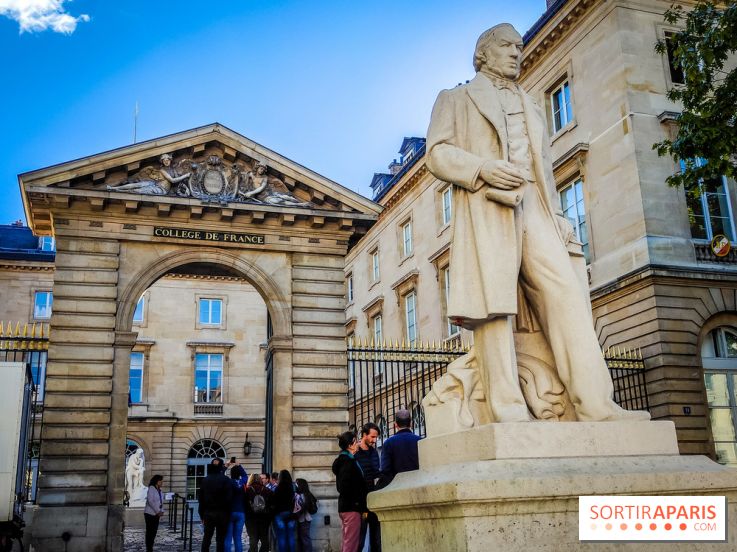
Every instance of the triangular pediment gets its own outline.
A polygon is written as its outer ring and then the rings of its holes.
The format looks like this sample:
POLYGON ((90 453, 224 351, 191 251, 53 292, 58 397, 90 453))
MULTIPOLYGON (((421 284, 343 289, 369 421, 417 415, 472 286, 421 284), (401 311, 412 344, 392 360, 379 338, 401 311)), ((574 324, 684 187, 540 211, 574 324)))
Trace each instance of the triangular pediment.
POLYGON ((19 181, 29 223, 39 233, 44 233, 50 224, 48 205, 86 199, 98 209, 107 205, 122 203, 131 206, 158 204, 162 210, 189 209, 193 212, 216 209, 234 212, 275 213, 293 217, 323 217, 373 221, 382 209, 379 205, 343 186, 219 124, 202 127, 131 145, 19 175, 19 181))

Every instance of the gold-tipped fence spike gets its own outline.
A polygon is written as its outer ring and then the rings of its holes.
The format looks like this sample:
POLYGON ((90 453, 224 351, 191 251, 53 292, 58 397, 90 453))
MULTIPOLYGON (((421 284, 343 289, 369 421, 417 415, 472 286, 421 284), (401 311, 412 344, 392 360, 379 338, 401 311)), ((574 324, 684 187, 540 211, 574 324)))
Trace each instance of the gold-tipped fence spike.
POLYGON ((26 322, 23 327, 23 330, 22 334, 24 338, 27 337, 28 337, 28 325, 26 322))
POLYGON ((16 325, 15 331, 14 333, 14 337, 17 337, 20 333, 20 321, 18 321, 16 325))

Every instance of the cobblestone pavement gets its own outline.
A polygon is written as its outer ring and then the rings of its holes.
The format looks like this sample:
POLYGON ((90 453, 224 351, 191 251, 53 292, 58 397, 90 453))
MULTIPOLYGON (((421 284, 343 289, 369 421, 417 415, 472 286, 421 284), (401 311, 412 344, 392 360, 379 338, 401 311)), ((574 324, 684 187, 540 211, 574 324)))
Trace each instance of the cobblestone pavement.
MULTIPOLYGON (((162 524, 158 531, 154 547, 155 552, 181 552, 183 549, 183 541, 178 538, 179 532, 175 533, 170 531, 165 524, 162 524)), ((145 528, 133 528, 127 527, 124 532, 124 552, 141 552, 145 551, 145 528)), ((193 524, 193 534, 192 551, 199 551, 201 545, 202 533, 200 523, 193 524)), ((244 545, 244 549, 247 549, 247 538, 244 531, 243 539, 244 545)), ((213 538, 212 550, 216 549, 213 538)), ((186 551, 190 549, 188 544, 186 551)))

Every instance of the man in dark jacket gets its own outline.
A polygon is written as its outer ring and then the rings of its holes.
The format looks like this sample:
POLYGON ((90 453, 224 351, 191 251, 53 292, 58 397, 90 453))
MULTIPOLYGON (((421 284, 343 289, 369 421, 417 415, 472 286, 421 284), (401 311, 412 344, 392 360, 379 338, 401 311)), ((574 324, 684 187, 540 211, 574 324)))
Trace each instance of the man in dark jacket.
POLYGON ((198 511, 204 527, 204 531, 201 552, 209 552, 213 533, 216 535, 216 552, 224 552, 226 534, 230 519, 230 512, 233 490, 231 481, 223 472, 224 465, 220 459, 214 459, 208 469, 208 475, 202 480, 199 492, 199 506, 198 511))
MULTIPOLYGON (((375 447, 379 433, 379 429, 377 425, 369 422, 361 428, 361 437, 359 443, 358 449, 354 456, 362 469, 369 493, 376 489, 376 483, 381 474, 380 469, 380 462, 379 455, 375 447)), ((364 543, 367 531, 370 539, 370 552, 381 552, 381 547, 380 524, 378 518, 375 513, 369 511, 366 518, 366 522, 361 525, 360 545, 364 543)))
POLYGON ((413 433, 411 429, 412 420, 410 412, 405 409, 401 409, 396 412, 395 424, 397 431, 394 436, 384 442, 381 457, 381 478, 377 486, 381 488, 389 484, 398 473, 419 469, 418 448, 417 443, 421 438, 413 433))

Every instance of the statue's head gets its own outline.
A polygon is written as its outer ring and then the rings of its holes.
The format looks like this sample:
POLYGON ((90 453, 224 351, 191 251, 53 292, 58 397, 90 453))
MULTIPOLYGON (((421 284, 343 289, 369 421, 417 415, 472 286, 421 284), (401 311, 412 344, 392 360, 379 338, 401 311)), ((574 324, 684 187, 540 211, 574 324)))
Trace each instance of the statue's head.
POLYGON ((172 155, 168 154, 165 154, 161 155, 160 160, 161 164, 165 166, 170 166, 172 161, 172 155))
POLYGON ((255 166, 255 171, 257 175, 262 175, 266 173, 267 169, 267 165, 264 164, 260 162, 257 162, 255 166))
POLYGON ((499 77, 514 80, 519 76, 523 44, 522 37, 510 23, 503 23, 493 27, 482 33, 477 42, 473 58, 474 68, 477 72, 486 72, 499 77))

